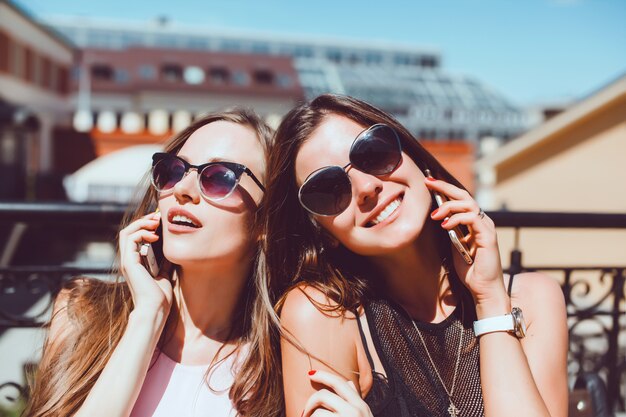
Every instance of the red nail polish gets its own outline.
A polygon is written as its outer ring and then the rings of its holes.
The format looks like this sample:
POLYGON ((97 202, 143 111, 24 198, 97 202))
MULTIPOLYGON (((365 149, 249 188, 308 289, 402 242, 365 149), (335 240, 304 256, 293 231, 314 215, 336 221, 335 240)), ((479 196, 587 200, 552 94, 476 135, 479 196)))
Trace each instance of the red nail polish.
POLYGON ((434 217, 437 213, 439 210, 440 209, 435 209, 431 214, 432 217, 434 217))
POLYGON ((436 179, 434 177, 430 176, 426 177, 427 180, 432 181, 436 181, 436 179))
POLYGON ((445 226, 449 219, 445 219, 441 224, 443 225, 441 226, 445 226))
POLYGON ((316 372, 316 370, 311 370, 307 373, 311 376, 314 375, 316 372))

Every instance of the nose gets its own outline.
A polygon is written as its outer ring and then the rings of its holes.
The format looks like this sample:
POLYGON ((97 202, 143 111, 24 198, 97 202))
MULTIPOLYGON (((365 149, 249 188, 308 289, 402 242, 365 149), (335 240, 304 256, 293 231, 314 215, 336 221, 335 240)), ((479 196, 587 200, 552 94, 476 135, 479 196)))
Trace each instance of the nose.
POLYGON ((183 177, 173 188, 173 192, 176 199, 180 204, 184 204, 186 202, 191 202, 195 204, 199 203, 200 199, 200 193, 198 179, 198 172, 194 169, 190 169, 183 177))
POLYGON ((383 184, 381 180, 377 177, 360 171, 356 169, 352 169, 349 174, 353 189, 352 191, 358 205, 361 207, 368 204, 373 205, 377 204, 377 197, 382 192, 383 184))

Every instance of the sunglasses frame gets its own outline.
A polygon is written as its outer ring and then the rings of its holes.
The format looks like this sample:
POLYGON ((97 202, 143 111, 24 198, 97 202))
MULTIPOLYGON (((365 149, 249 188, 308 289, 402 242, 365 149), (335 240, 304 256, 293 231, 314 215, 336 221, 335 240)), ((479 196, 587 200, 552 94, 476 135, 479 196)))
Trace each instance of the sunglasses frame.
POLYGON ((239 184, 241 177, 243 173, 247 174, 257 185, 265 193, 265 188, 255 175, 245 165, 233 162, 223 161, 216 161, 198 165, 194 165, 179 157, 173 154, 165 152, 158 152, 152 155, 152 163, 150 179, 152 185, 157 192, 161 192, 170 190, 174 188, 176 184, 183 180, 190 171, 190 170, 195 169, 197 173, 197 184, 201 194, 210 201, 220 201, 227 198, 232 194, 239 184), (205 194, 201 183, 202 171, 207 168, 216 165, 220 165, 230 170, 235 174, 236 180, 232 188, 225 196, 217 198, 210 197, 205 194), (172 158, 181 162, 184 166, 185 170, 182 177, 171 187, 166 189, 161 189, 155 184, 154 175, 154 169, 158 163, 168 158, 172 158))
POLYGON ((351 181, 346 169, 351 165, 358 170, 370 175, 378 176, 387 175, 394 171, 398 166, 402 159, 402 144, 398 134, 391 126, 381 123, 377 123, 365 129, 356 136, 350 148, 349 155, 350 162, 344 166, 336 165, 331 165, 322 167, 310 173, 299 188, 298 193, 298 199, 301 205, 305 210, 314 215, 326 217, 332 217, 340 214, 346 209, 334 214, 325 214, 317 213, 309 209, 302 201, 302 189, 311 179, 322 171, 331 168, 340 168, 344 173, 350 185, 351 181), (382 127, 390 129, 393 133, 398 146, 398 152, 400 156, 397 162, 392 169, 385 173, 377 174, 373 174, 366 171, 362 170, 352 162, 352 152, 357 142, 365 135, 375 129, 382 127))

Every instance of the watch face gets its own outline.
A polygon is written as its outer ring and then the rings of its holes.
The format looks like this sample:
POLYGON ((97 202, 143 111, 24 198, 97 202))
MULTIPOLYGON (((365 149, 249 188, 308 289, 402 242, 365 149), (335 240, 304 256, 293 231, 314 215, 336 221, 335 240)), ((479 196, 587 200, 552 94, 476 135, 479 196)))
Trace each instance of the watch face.
POLYGON ((521 338, 525 337, 526 333, 526 325, 523 316, 522 310, 515 306, 512 310, 511 314, 513 318, 514 324, 514 332, 517 337, 521 338))

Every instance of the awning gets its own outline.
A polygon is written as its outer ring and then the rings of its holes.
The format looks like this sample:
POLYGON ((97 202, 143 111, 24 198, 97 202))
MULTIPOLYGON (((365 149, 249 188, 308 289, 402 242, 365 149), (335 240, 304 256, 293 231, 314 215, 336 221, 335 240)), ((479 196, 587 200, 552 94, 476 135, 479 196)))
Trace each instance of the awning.
POLYGON ((144 176, 150 168, 152 154, 161 150, 159 145, 137 145, 104 155, 88 163, 74 173, 64 178, 63 184, 70 201, 79 202, 107 202, 128 203, 137 191, 137 187, 144 176))

